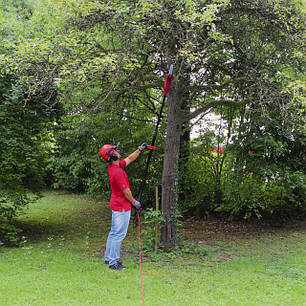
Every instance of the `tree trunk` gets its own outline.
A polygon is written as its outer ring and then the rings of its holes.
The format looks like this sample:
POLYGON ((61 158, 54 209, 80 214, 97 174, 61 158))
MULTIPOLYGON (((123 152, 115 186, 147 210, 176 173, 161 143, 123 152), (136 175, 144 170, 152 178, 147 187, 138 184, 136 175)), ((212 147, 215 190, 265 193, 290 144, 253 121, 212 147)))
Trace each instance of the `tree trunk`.
POLYGON ((180 114, 180 105, 181 95, 178 84, 174 84, 177 85, 172 87, 169 93, 168 100, 168 107, 167 120, 168 120, 165 145, 165 152, 163 164, 162 187, 162 213, 165 221, 161 231, 161 240, 165 251, 169 251, 176 244, 177 238, 176 225, 177 203, 177 197, 178 161, 180 145, 180 133, 181 129, 180 114))
MULTIPOLYGON (((186 181, 190 179, 186 177, 186 172, 189 159, 190 155, 190 135, 191 131, 190 124, 190 120, 182 121, 181 127, 180 140, 179 163, 178 165, 179 169, 178 175, 179 177, 178 184, 178 188, 179 192, 178 197, 179 203, 183 203, 191 192, 191 185, 186 181)), ((180 82, 181 86, 180 87, 182 91, 181 100, 181 105, 180 110, 185 114, 190 114, 190 91, 188 88, 188 84, 190 84, 191 66, 185 66, 180 77, 180 82)))
MULTIPOLYGON (((190 179, 186 177, 186 166, 188 163, 190 155, 190 121, 184 121, 181 125, 180 141, 179 160, 179 165, 178 163, 179 171, 179 193, 178 198, 180 203, 184 202, 189 194, 192 192, 191 185, 185 182, 190 179)), ((190 108, 188 105, 188 97, 183 97, 181 109, 184 113, 190 113, 190 108)))
POLYGON ((179 190, 178 199, 180 203, 184 202, 191 191, 190 186, 190 184, 186 184, 186 182, 189 178, 186 177, 186 173, 187 167, 186 167, 188 163, 190 155, 190 129, 188 128, 189 124, 189 122, 184 122, 181 127, 182 129, 180 137, 180 141, 179 160, 178 164, 179 170, 178 190, 178 192, 179 190))

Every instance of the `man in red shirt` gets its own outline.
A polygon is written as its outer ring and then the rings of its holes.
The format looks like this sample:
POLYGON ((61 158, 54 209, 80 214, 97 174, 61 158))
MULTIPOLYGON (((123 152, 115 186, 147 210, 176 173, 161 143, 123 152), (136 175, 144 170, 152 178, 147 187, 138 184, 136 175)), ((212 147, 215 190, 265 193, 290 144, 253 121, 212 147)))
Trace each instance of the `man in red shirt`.
POLYGON ((112 211, 112 222, 111 229, 108 236, 104 258, 106 264, 109 264, 109 268, 115 270, 122 270, 126 268, 120 260, 120 251, 122 242, 126 235, 129 223, 131 211, 131 204, 138 209, 142 206, 139 201, 135 200, 130 189, 128 178, 124 168, 132 162, 137 159, 141 151, 147 147, 147 145, 143 144, 135 151, 123 160, 119 160, 123 156, 123 152, 118 143, 117 145, 109 145, 107 144, 101 147, 100 152, 101 157, 106 161, 109 162, 108 172, 112 194, 110 201, 110 207, 112 211))

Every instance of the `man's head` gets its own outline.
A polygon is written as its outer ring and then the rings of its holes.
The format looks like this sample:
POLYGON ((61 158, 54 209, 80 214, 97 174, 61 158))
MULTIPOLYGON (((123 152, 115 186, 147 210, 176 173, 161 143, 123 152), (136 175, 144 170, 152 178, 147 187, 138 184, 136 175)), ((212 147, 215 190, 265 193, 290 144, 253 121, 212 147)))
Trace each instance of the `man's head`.
POLYGON ((124 153, 122 149, 119 145, 120 145, 119 141, 116 145, 112 145, 106 144, 102 146, 100 150, 100 154, 103 159, 108 162, 115 161, 121 158, 124 154, 124 153))

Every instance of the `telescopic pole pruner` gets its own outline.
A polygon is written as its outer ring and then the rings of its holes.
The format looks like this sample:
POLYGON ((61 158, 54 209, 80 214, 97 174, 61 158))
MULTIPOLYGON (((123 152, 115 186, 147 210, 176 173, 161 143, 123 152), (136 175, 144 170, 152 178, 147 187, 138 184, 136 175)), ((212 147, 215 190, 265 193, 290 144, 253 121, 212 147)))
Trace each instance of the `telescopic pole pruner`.
MULTIPOLYGON (((164 84, 164 88, 162 104, 160 110, 160 111, 156 125, 155 130, 151 144, 150 152, 149 152, 147 160, 143 178, 141 185, 139 194, 137 199, 140 203, 142 201, 141 200, 145 185, 149 166, 153 152, 153 149, 155 149, 154 145, 157 137, 157 134, 159 126, 162 116, 165 100, 170 89, 172 78, 173 80, 173 66, 171 63, 168 74, 165 77, 164 84)), ((140 211, 136 211, 137 214, 140 211)))

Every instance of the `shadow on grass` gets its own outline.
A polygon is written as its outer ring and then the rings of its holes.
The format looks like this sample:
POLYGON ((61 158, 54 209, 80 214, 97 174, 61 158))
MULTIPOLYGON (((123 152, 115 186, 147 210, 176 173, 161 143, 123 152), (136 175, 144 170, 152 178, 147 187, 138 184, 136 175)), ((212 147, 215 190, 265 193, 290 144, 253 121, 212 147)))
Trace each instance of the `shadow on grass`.
POLYGON ((39 222, 39 223, 29 220, 16 220, 15 223, 16 227, 22 229, 22 235, 27 237, 30 241, 36 241, 45 240, 45 238, 51 235, 54 236, 58 236, 58 237, 64 234, 71 233, 76 229, 75 225, 67 223, 68 224, 60 224, 60 227, 58 223, 43 222, 39 222))

